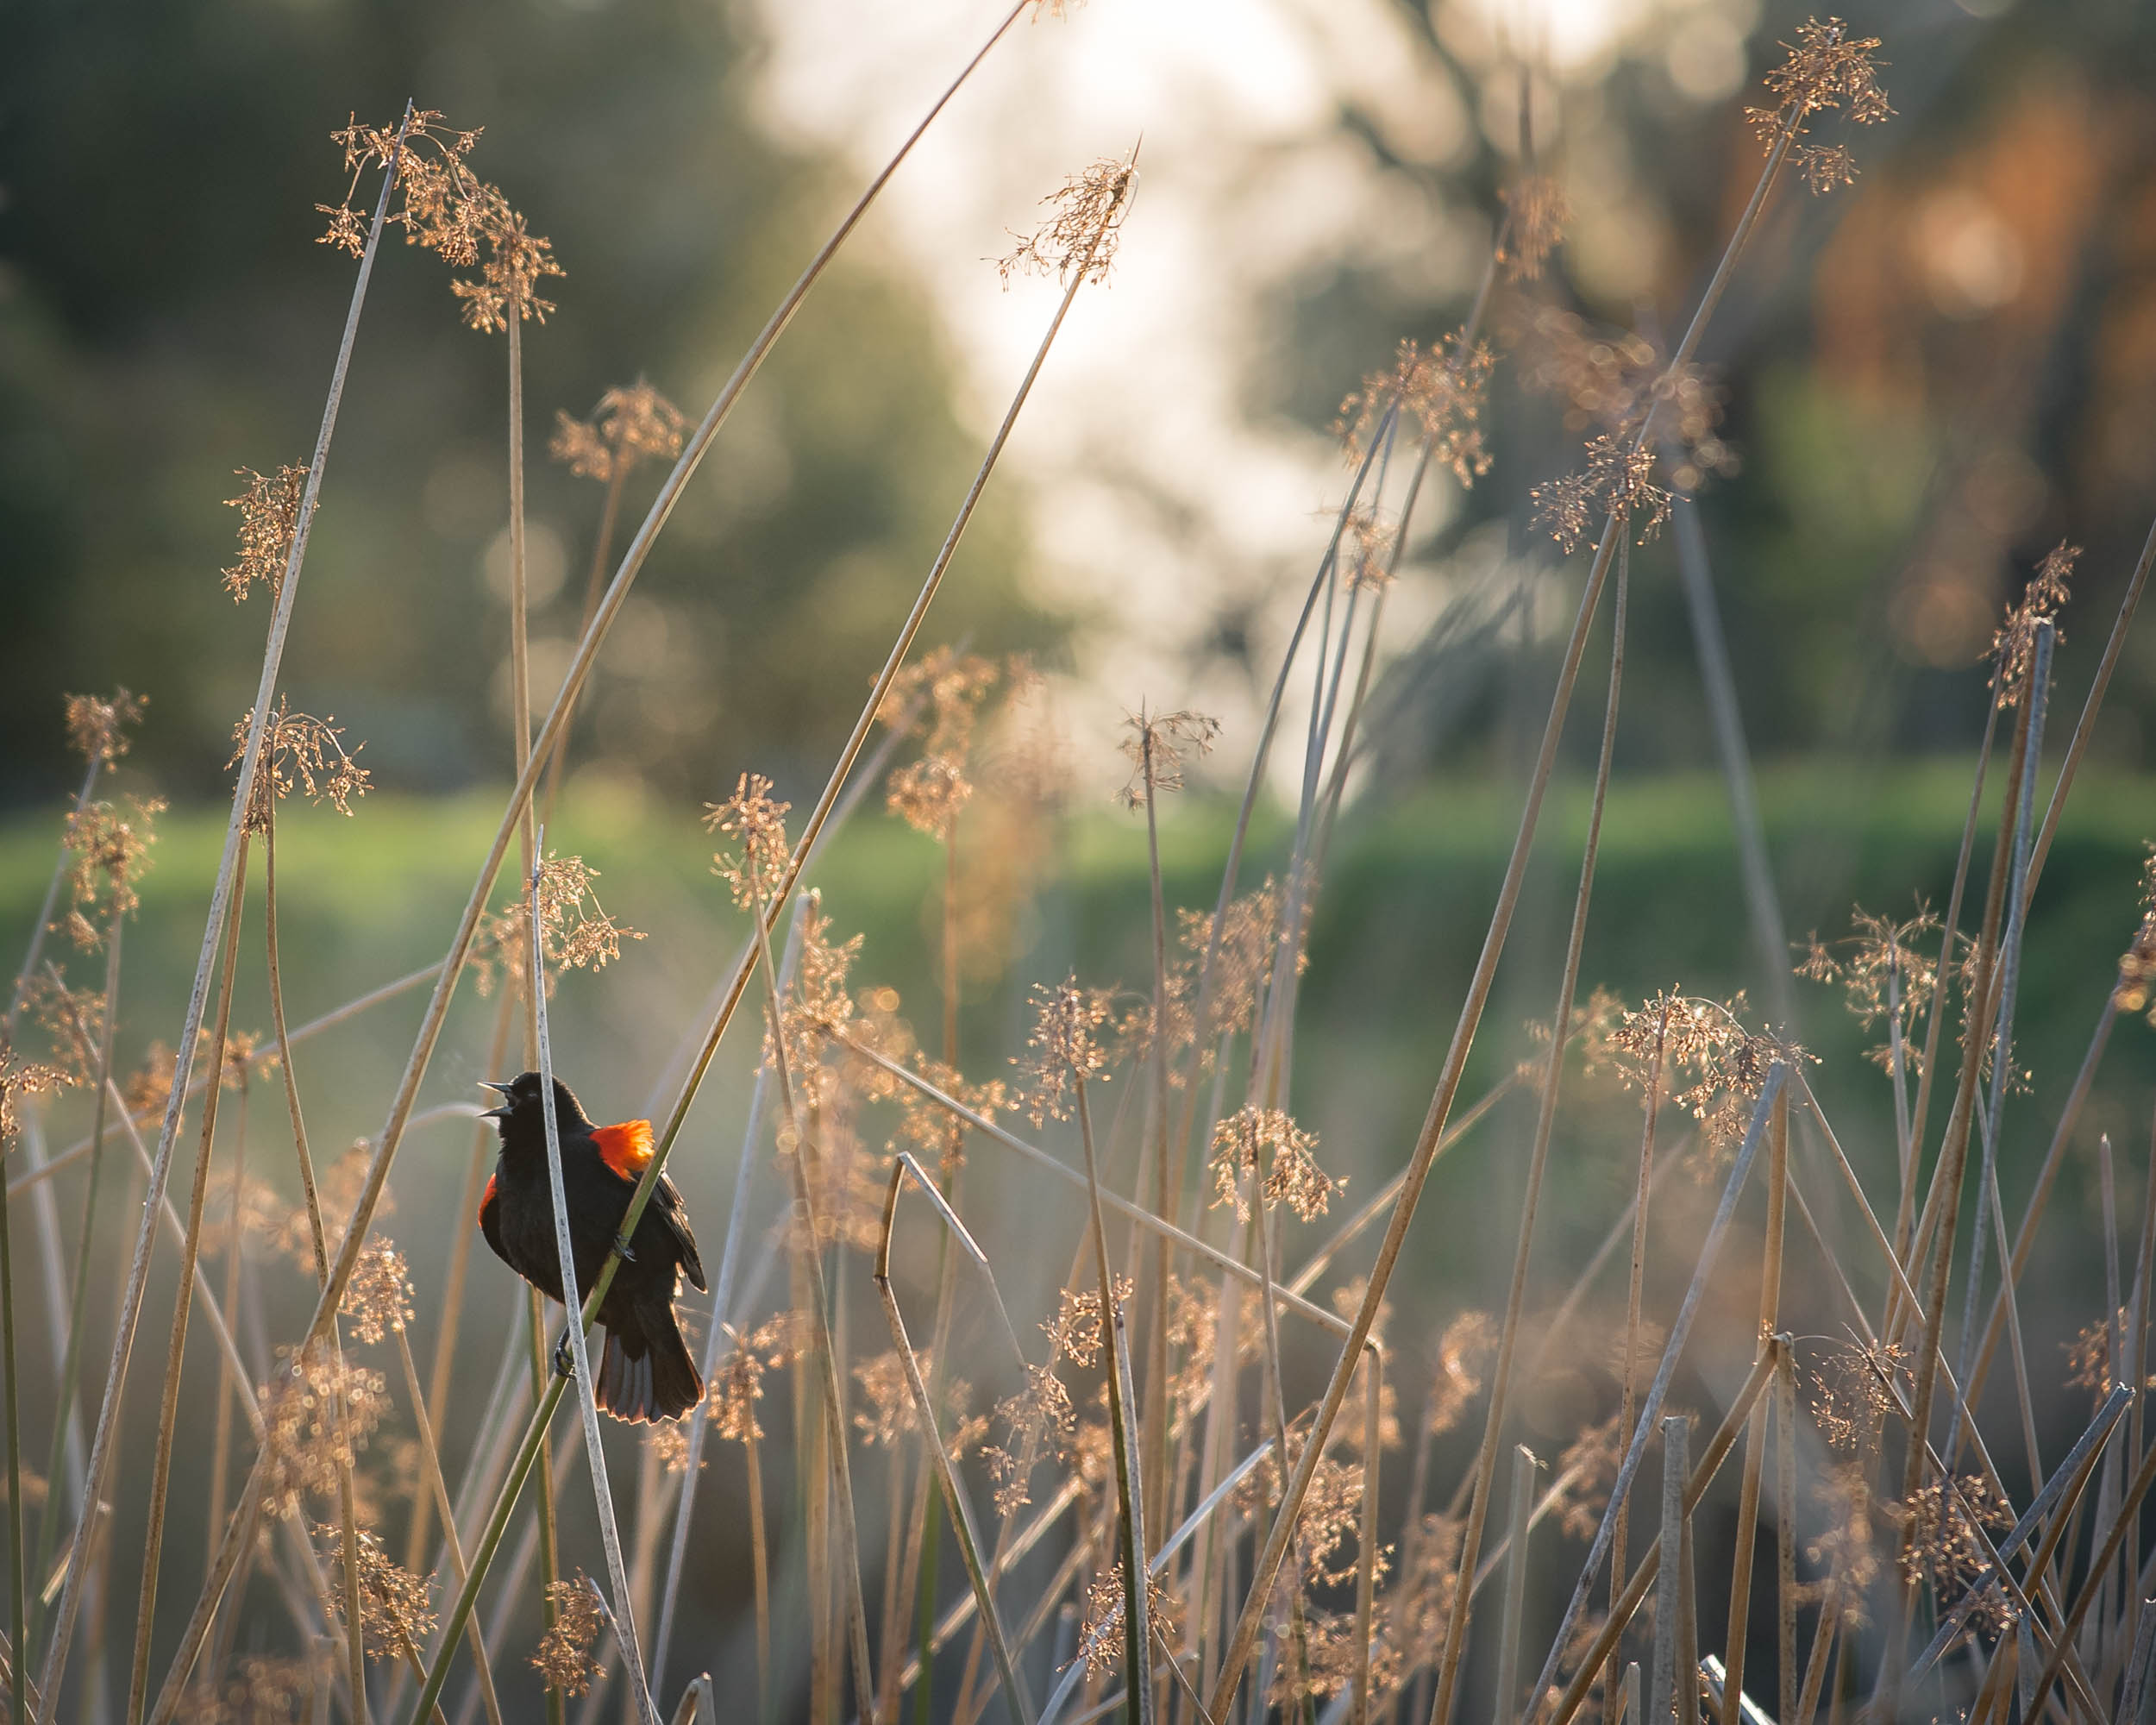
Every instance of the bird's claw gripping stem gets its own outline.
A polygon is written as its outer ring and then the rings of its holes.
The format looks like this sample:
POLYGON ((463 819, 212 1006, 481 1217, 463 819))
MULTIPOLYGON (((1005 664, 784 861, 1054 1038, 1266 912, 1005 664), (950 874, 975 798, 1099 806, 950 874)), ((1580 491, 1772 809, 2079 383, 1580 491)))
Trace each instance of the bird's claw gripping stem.
POLYGON ((636 1254, 631 1248, 626 1235, 617 1233, 613 1242, 613 1251, 619 1258, 625 1262, 633 1263, 636 1261, 636 1254))
POLYGON ((565 1380, 573 1378, 574 1374, 574 1356, 568 1329, 565 1327, 557 1342, 552 1357, 555 1374, 565 1380))

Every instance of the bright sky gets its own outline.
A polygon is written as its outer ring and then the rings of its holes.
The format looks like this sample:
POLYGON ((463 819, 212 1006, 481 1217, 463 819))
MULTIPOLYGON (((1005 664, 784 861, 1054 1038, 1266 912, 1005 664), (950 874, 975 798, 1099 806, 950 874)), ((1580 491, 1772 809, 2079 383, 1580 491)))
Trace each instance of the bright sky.
MULTIPOLYGON (((1042 591, 1083 615, 1076 678, 1058 694, 1081 760, 1107 755, 1106 740, 1125 707, 1194 706, 1224 718, 1223 758, 1245 762, 1255 713, 1248 689, 1194 681, 1191 653, 1225 608, 1255 604, 1259 663, 1282 642, 1348 479, 1332 440, 1250 410, 1246 384, 1263 350, 1257 308, 1266 290, 1322 261, 1345 258, 1413 286, 1415 299, 1470 288, 1482 262, 1488 229, 1474 211, 1440 210, 1378 173, 1334 121, 1343 91, 1380 116, 1395 145, 1438 167, 1465 160, 1478 125, 1501 139, 1517 135, 1507 75, 1474 115, 1388 0, 1094 0, 1064 16, 1021 21, 938 122, 891 190, 869 242, 893 248, 934 297, 962 366, 965 407, 984 435, 993 426, 1053 312, 1057 285, 1035 279, 1003 289, 993 264, 1035 220, 1040 198, 1094 160, 1124 157, 1142 140, 1140 188, 1110 285, 1082 292, 1006 459, 1030 493, 1042 591)), ((1002 0, 761 0, 773 50, 760 92, 768 124, 872 172, 1001 16, 1002 0)), ((1659 4, 1670 80, 1695 100, 1725 97, 1740 75, 1748 0, 1462 0, 1440 17, 1446 41, 1472 64, 1541 42, 1558 82, 1591 84, 1620 39, 1659 4)), ((1395 649, 1410 644, 1444 599, 1439 574, 1411 571, 1396 593, 1386 631, 1395 649)))

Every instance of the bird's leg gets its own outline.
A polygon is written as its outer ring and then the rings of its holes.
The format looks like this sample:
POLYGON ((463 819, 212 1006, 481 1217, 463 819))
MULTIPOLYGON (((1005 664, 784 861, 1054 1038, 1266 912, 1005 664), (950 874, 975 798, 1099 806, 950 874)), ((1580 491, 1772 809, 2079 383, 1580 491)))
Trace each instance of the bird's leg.
POLYGON ((636 1261, 636 1254, 631 1248, 626 1235, 617 1233, 613 1242, 613 1250, 617 1256, 625 1262, 633 1263, 636 1261))
POLYGON ((554 1351, 553 1361, 556 1375, 564 1379, 573 1378, 574 1372, 574 1357, 569 1331, 566 1323, 554 1351))

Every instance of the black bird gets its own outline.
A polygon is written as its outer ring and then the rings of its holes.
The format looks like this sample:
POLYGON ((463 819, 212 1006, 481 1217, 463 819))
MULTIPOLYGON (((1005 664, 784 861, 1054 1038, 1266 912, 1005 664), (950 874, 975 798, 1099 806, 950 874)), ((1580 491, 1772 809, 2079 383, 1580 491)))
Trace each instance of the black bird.
MULTIPOLYGON (((707 1283, 682 1199, 671 1181, 661 1175, 596 1318, 607 1334, 595 1374, 596 1404, 626 1422, 677 1419, 701 1400, 703 1385, 673 1310, 681 1273, 699 1290, 707 1283)), ((489 1245, 511 1268, 548 1297, 564 1304, 551 1201, 541 1076, 529 1070, 506 1084, 488 1082, 505 1101, 483 1116, 497 1120, 501 1142, 497 1167, 479 1205, 478 1220, 489 1245)), ((595 1126, 567 1087, 556 1079, 554 1088, 566 1203, 579 1291, 592 1288, 620 1232, 633 1193, 654 1152, 652 1127, 645 1120, 595 1126)), ((569 1358, 566 1330, 555 1364, 567 1374, 569 1358)))

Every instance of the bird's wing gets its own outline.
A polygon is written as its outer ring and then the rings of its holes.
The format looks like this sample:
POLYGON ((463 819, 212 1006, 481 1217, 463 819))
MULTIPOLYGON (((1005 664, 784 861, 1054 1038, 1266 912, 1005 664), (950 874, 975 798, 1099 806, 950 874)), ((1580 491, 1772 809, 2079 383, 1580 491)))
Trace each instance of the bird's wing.
POLYGON ((654 1203, 674 1237, 680 1251, 681 1266, 692 1284, 700 1291, 708 1288, 704 1270, 681 1196, 671 1180, 662 1173, 654 1194, 654 1203))

